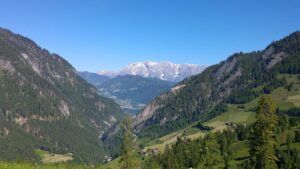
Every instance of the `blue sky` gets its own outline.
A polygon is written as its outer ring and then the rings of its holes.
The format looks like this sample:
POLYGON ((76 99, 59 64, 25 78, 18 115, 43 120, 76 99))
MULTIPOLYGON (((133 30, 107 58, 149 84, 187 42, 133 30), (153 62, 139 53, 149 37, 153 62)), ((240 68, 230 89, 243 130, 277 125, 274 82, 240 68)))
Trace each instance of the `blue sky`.
POLYGON ((241 51, 246 52, 262 49, 271 42, 279 39, 296 30, 300 30, 300 1, 296 0, 218 0, 63 0, 1 0, 0 15, 0 26, 31 38, 41 46, 64 57, 78 70, 96 71, 101 70, 116 70, 132 62, 149 60, 156 61, 171 61, 177 63, 193 63, 201 65, 211 65, 225 59, 232 53, 241 51))

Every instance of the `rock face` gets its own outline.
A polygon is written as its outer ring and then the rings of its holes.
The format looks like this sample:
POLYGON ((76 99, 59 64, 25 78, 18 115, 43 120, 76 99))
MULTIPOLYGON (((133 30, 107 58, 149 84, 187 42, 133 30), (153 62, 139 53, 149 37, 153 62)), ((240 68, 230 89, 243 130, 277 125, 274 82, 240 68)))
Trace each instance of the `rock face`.
POLYGON ((196 121, 200 120, 204 121, 220 112, 227 103, 230 98, 237 98, 235 94, 242 92, 255 93, 255 87, 259 86, 274 85, 274 81, 278 81, 277 77, 277 73, 296 73, 300 72, 300 32, 296 32, 279 41, 271 43, 265 50, 249 53, 237 53, 231 56, 226 60, 207 68, 200 74, 184 80, 176 85, 168 92, 158 97, 148 104, 136 117, 133 123, 136 133, 141 137, 159 137, 186 126, 196 121))
POLYGON ((129 65, 121 70, 116 72, 110 71, 99 71, 98 74, 103 75, 110 77, 115 77, 121 75, 140 75, 138 76, 157 78, 163 80, 169 81, 178 82, 190 76, 198 74, 204 70, 206 66, 201 66, 193 64, 176 64, 169 62, 157 62, 145 61, 147 62, 143 62, 133 63, 129 65))
POLYGON ((0 138, 0 160, 10 160, 18 158, 31 160, 37 158, 35 154, 35 149, 43 149, 51 151, 64 152, 68 153, 72 152, 74 156, 86 161, 99 161, 105 154, 98 138, 105 130, 116 122, 121 116, 121 110, 119 106, 111 100, 98 95, 97 89, 87 83, 77 75, 76 71, 68 62, 58 55, 49 53, 46 49, 43 49, 29 39, 0 28, 0 130, 3 130, 4 136, 0 138), (16 151, 27 152, 23 154, 13 152, 16 151))

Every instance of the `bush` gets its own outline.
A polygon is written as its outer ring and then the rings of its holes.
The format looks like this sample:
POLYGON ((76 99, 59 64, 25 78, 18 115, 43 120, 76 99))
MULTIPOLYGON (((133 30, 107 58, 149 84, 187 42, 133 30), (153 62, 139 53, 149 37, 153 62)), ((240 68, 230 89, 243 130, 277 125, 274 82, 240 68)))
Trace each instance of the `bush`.
POLYGON ((245 105, 238 105, 237 107, 240 109, 245 109, 245 105))
POLYGON ((289 116, 300 116, 300 108, 292 108, 288 110, 283 112, 283 113, 288 115, 289 116))
POLYGON ((269 86, 264 86, 263 89, 263 93, 266 94, 270 94, 272 90, 273 90, 275 89, 269 86))
POLYGON ((295 131, 295 142, 300 142, 300 130, 296 130, 298 131, 295 131))
POLYGON ((203 131, 209 131, 213 129, 213 128, 208 126, 204 126, 201 122, 198 122, 197 124, 192 127, 197 128, 203 131))

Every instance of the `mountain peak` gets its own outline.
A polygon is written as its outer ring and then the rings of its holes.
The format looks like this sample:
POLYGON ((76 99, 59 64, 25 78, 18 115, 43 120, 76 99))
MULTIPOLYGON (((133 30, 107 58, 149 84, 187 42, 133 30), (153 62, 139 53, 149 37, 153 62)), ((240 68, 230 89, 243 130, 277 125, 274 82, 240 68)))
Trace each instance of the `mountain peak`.
POLYGON ((182 80, 187 77, 197 74, 201 72, 205 69, 205 66, 201 66, 194 64, 177 64, 167 61, 157 62, 149 61, 146 61, 142 62, 138 62, 129 64, 129 65, 122 69, 118 71, 99 71, 98 74, 107 76, 111 77, 115 77, 121 75, 140 75, 138 76, 157 78, 162 80, 171 81, 177 82, 182 80))

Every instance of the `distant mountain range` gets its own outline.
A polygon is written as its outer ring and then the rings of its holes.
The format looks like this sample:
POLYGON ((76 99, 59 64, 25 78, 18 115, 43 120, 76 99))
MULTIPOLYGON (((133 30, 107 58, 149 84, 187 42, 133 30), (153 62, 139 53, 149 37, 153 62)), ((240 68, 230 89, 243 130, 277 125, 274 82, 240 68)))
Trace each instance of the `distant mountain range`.
POLYGON ((84 72, 77 72, 80 76, 91 84, 97 87, 101 95, 107 97, 114 99, 121 107, 123 110, 123 112, 134 114, 143 108, 150 101, 161 94, 170 90, 175 83, 193 75, 199 74, 201 72, 205 69, 205 66, 200 66, 193 64, 176 64, 169 62, 155 62, 147 61, 145 62, 140 62, 131 64, 119 71, 99 71, 98 73, 84 72))
POLYGON ((177 64, 169 62, 157 62, 148 61, 144 62, 139 62, 130 64, 124 68, 119 71, 99 71, 98 74, 110 77, 114 77, 122 75, 138 75, 144 77, 158 78, 159 79, 169 81, 178 82, 186 78, 187 77, 198 74, 204 70, 206 66, 201 66, 193 64, 177 64))
POLYGON ((116 101, 120 105, 124 112, 134 114, 141 110, 146 104, 157 96, 163 93, 168 91, 176 83, 154 78, 148 78, 140 76, 134 75, 129 75, 119 76, 112 78, 94 73, 84 72, 77 72, 80 76, 91 84, 98 88, 99 92, 102 96, 108 97, 116 101))

